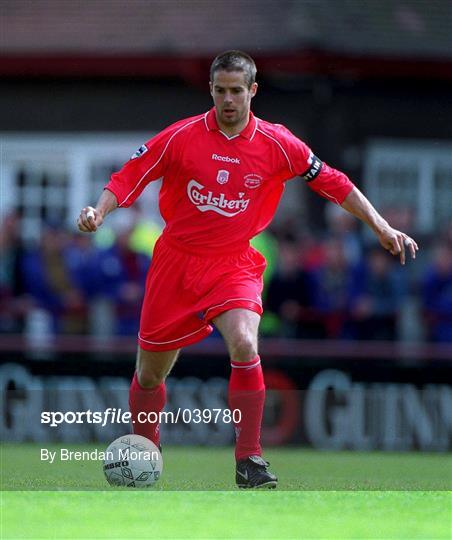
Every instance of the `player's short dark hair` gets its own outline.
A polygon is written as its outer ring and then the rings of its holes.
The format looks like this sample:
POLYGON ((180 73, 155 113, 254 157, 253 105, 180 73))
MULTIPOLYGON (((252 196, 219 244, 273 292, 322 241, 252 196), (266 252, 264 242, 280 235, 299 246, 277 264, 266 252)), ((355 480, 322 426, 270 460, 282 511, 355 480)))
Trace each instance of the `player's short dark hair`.
POLYGON ((229 50, 218 55, 213 61, 210 68, 210 79, 213 83, 214 75, 217 71, 226 71, 228 72, 237 71, 245 73, 245 80, 249 89, 254 82, 255 83, 257 70, 254 60, 246 53, 239 50, 229 50))

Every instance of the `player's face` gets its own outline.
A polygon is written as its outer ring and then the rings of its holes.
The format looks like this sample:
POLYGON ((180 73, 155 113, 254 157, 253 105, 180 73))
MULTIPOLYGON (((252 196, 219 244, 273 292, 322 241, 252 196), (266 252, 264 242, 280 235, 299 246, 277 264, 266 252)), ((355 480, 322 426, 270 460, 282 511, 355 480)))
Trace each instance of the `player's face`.
POLYGON ((214 75, 214 80, 210 82, 210 88, 216 109, 217 120, 221 128, 227 131, 239 132, 245 127, 248 122, 251 100, 257 92, 257 83, 253 83, 249 89, 246 82, 244 73, 239 71, 217 71, 214 75))

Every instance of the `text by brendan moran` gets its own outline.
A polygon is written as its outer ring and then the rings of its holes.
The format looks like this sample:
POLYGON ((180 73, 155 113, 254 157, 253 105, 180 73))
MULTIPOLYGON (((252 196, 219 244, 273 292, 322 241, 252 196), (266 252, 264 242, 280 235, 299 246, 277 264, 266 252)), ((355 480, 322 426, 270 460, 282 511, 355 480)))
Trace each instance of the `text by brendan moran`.
POLYGON ((110 451, 101 451, 97 449, 90 451, 75 451, 67 448, 63 448, 53 451, 46 448, 40 448, 40 460, 53 464, 57 458, 61 461, 132 461, 136 460, 157 461, 161 459, 159 451, 141 451, 128 448, 118 449, 114 452, 110 451))

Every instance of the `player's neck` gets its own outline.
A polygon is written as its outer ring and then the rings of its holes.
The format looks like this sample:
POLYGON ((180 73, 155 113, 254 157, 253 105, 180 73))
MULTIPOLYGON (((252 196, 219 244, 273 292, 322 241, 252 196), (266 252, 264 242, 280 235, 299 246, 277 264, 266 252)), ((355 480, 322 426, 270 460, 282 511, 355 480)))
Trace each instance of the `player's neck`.
POLYGON ((228 125, 221 122, 221 121, 216 114, 216 118, 217 122, 219 128, 223 133, 229 137, 232 137, 241 133, 246 127, 248 125, 250 113, 248 113, 244 119, 236 124, 232 125, 228 125))

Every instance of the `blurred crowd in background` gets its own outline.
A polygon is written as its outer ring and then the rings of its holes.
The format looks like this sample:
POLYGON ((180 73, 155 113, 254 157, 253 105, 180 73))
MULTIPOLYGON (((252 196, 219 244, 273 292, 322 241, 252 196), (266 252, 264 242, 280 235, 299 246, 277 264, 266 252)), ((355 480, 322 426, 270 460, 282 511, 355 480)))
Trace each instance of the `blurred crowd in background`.
MULTIPOLYGON (((261 327, 262 335, 289 338, 318 339, 401 340, 410 339, 452 343, 452 221, 439 236, 423 239, 416 264, 409 259, 405 267, 383 250, 357 220, 338 207, 327 205, 326 228, 321 234, 300 228, 295 218, 282 219, 252 242, 267 258, 268 266, 265 276, 264 306, 265 312, 261 327)), ((135 336, 138 328, 143 287, 159 227, 147 221, 136 211, 133 221, 115 230, 108 230, 108 219, 103 234, 88 235, 65 229, 57 224, 47 224, 37 245, 24 245, 20 240, 18 215, 8 214, 0 226, 0 333, 51 335, 135 336)), ((406 222, 403 230, 417 237, 406 222)), ((397 214, 389 218, 397 226, 397 214)))

